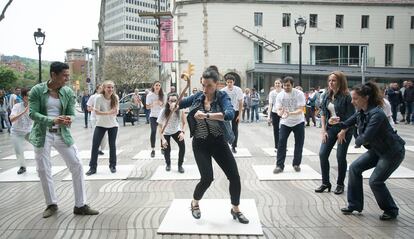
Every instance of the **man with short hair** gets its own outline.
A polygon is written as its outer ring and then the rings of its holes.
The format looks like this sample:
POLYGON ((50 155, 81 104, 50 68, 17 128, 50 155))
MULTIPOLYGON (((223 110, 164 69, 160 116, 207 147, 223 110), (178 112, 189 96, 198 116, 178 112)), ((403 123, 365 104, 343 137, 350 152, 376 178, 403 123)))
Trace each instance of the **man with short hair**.
POLYGON ((12 109, 15 104, 22 102, 21 91, 22 90, 18 87, 16 87, 13 94, 10 95, 9 104, 10 110, 12 109))
POLYGON ((406 105, 406 124, 414 123, 414 113, 413 115, 414 109, 414 87, 412 79, 407 81, 407 86, 404 93, 404 98, 406 105))
POLYGON ((226 84, 227 86, 220 90, 226 92, 230 98, 235 111, 235 116, 232 121, 232 130, 235 136, 235 139, 232 144, 232 151, 233 153, 237 153, 236 146, 237 148, 238 134, 238 125, 240 121, 240 111, 242 110, 243 106, 243 92, 241 88, 237 86, 234 85, 235 81, 235 77, 231 74, 226 74, 228 75, 225 75, 226 84))
POLYGON ((75 116, 75 106, 76 98, 73 91, 69 87, 65 85, 69 78, 69 67, 66 63, 58 62, 53 62, 50 67, 50 80, 36 85, 32 88, 29 99, 30 117, 33 121, 33 128, 29 137, 29 141, 34 147, 38 175, 40 179, 47 207, 43 213, 43 218, 47 218, 55 214, 58 210, 57 199, 52 176, 52 167, 50 158, 51 148, 54 147, 59 153, 64 160, 72 175, 75 201, 74 214, 81 215, 97 215, 99 212, 90 208, 86 203, 86 194, 82 162, 69 129, 75 116))
POLYGON ((278 94, 276 100, 276 107, 278 115, 281 117, 280 124, 281 124, 279 142, 277 152, 277 158, 276 167, 273 172, 275 174, 283 172, 284 168, 284 164, 286 156, 287 142, 289 135, 293 130, 295 141, 295 145, 293 163, 293 167, 296 172, 300 172, 300 167, 304 142, 305 132, 303 109, 305 105, 305 97, 303 92, 294 88, 294 81, 292 77, 286 76, 283 80, 283 91, 278 94))

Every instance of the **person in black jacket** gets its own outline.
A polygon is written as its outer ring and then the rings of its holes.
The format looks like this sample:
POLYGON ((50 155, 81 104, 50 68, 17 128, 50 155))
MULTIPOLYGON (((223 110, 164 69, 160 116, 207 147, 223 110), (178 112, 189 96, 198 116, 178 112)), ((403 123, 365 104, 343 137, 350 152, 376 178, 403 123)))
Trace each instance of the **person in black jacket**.
POLYGON ((81 108, 84 114, 84 122, 85 124, 84 128, 88 128, 88 120, 90 113, 88 110, 87 102, 88 102, 90 95, 88 91, 89 90, 85 90, 81 100, 81 108))
MULTIPOLYGON (((354 211, 362 212, 364 206, 362 173, 368 169, 375 168, 369 180, 369 184, 379 206, 384 212, 379 218, 381 220, 391 220, 397 217, 399 209, 385 184, 385 182, 392 173, 399 167, 405 156, 405 142, 396 132, 390 124, 382 108, 383 100, 376 83, 368 82, 368 83, 354 87, 351 93, 352 98, 352 102, 358 111, 349 119, 339 124, 341 128, 345 129, 353 126, 357 123, 358 135, 354 143, 358 146, 362 145, 369 150, 363 154, 350 165, 349 170, 348 192, 347 194, 348 206, 340 210, 345 214, 350 214, 354 211)), ((338 140, 341 141, 345 139, 345 133, 341 131, 338 135, 338 140)))
POLYGON ((410 124, 410 122, 414 122, 414 113, 413 115, 414 107, 414 88, 412 79, 407 81, 407 86, 404 92, 404 99, 406 107, 406 124, 410 124))
POLYGON ((399 105, 402 103, 402 95, 400 89, 399 91, 398 83, 391 83, 389 88, 386 92, 386 94, 391 105, 392 113, 392 117, 394 121, 396 124, 398 123, 397 118, 397 114, 399 105))

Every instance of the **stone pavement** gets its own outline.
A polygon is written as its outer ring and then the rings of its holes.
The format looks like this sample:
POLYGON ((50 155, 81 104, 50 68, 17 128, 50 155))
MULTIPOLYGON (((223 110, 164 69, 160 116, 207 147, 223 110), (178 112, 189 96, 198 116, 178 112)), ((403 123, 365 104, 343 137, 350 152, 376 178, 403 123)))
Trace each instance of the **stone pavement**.
MULTIPOLYGON (((41 216, 45 207, 43 194, 39 182, 0 182, 0 238, 240 238, 235 236, 158 235, 157 230, 173 199, 190 199, 197 181, 191 180, 150 181, 150 179, 157 167, 164 164, 163 160, 132 160, 136 154, 149 147, 149 125, 143 123, 143 118, 138 126, 120 126, 116 148, 124 150, 118 155, 118 165, 134 164, 138 166, 127 180, 106 180, 86 181, 88 203, 102 213, 97 216, 74 216, 72 212, 74 203, 72 185, 71 181, 61 181, 69 172, 67 168, 54 176, 59 203, 59 210, 56 216, 46 219, 41 216)), ((237 159, 242 182, 242 198, 255 199, 265 238, 414 238, 414 179, 389 179, 387 183, 400 208, 400 215, 396 221, 388 222, 379 221, 378 217, 382 212, 378 207, 368 184, 368 180, 364 180, 365 209, 361 215, 345 216, 338 210, 346 204, 346 193, 338 196, 332 193, 315 194, 313 190, 321 184, 320 180, 272 181, 259 181, 252 167, 256 164, 275 164, 275 158, 267 155, 261 148, 273 147, 273 137, 271 127, 263 122, 240 125, 239 147, 248 149, 253 157, 237 159)), ((203 198, 210 199, 228 198, 228 182, 222 171, 215 165, 215 180, 203 198)), ((72 127, 72 132, 79 150, 90 150, 92 130, 83 128, 83 118, 79 116, 72 127)), ((0 133, 0 173, 17 166, 16 160, 3 160, 2 158, 14 154, 8 133, 0 133)), ((306 127, 305 148, 318 154, 320 143, 320 128, 306 127)), ((413 125, 397 125, 400 135, 407 141, 407 145, 414 145, 413 125)), ((318 156, 304 156, 303 163, 320 172, 318 156)), ((186 160, 184 164, 195 164, 191 149, 191 142, 187 135, 186 142, 186 160)), ((405 160, 402 165, 414 171, 414 152, 407 151, 405 160)), ((331 156, 331 181, 335 183, 337 174, 336 159, 331 156)), ((52 159, 53 165, 65 166, 59 155, 52 159)), ((108 159, 100 159, 98 164, 107 165, 108 159)), ((359 155, 349 154, 348 163, 359 155)), ((292 157, 286 159, 286 167, 290 167, 292 157)), ((28 160, 28 166, 35 166, 34 160, 28 160)), ((88 166, 88 159, 84 159, 83 164, 88 166)), ((32 150, 28 143, 25 149, 32 150)), ((293 145, 293 134, 289 142, 293 145)), ((176 170, 174 163, 171 169, 176 170)))

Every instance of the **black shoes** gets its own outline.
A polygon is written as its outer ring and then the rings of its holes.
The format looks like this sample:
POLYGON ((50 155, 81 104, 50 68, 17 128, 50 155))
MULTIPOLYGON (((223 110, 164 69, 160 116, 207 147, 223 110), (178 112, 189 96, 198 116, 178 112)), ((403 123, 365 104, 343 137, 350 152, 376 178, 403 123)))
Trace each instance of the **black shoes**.
POLYGON ((26 167, 20 167, 20 168, 17 172, 18 175, 22 174, 26 172, 26 167))
POLYGON ((294 165, 293 167, 295 171, 296 172, 300 172, 301 170, 300 166, 298 165, 294 165))
POLYGON ((390 214, 385 212, 381 215, 380 215, 379 219, 383 221, 387 221, 396 219, 397 217, 397 215, 395 214, 390 214))
POLYGON ((110 172, 112 173, 116 173, 116 168, 117 167, 113 166, 108 167, 110 168, 110 172))
POLYGON ((178 172, 180 173, 184 173, 185 172, 183 167, 182 166, 178 166, 178 172))
POLYGON ((155 150, 152 150, 151 153, 151 157, 154 158, 155 156, 155 150))
POLYGON ((104 155, 104 152, 101 150, 99 150, 98 153, 98 155, 104 155))
POLYGON ((170 165, 166 165, 165 169, 166 171, 170 171, 171 170, 171 166, 170 165))
POLYGON ((344 215, 349 215, 353 213, 354 211, 358 211, 356 212, 361 213, 362 210, 359 210, 348 207, 344 208, 342 208, 341 211, 344 215))
POLYGON ((276 167, 273 171, 274 174, 282 173, 283 171, 284 170, 280 167, 276 167))
POLYGON ((232 153, 237 153, 237 151, 235 147, 232 147, 232 153))
POLYGON ((232 208, 231 210, 231 215, 232 215, 234 220, 238 219, 237 220, 241 223, 244 224, 248 224, 249 222, 249 220, 240 212, 235 212, 232 208))
POLYGON ((334 190, 334 194, 338 194, 337 195, 344 193, 344 185, 337 185, 336 189, 334 190))
POLYGON ((90 176, 91 175, 96 174, 96 169, 90 168, 89 171, 86 172, 86 176, 90 176))
POLYGON ((198 204, 194 206, 191 200, 191 208, 192 216, 196 219, 200 219, 201 217, 201 212, 198 204))
POLYGON ((99 211, 92 209, 87 205, 85 205, 81 207, 74 207, 74 209, 73 213, 77 215, 95 215, 99 214, 99 211))
POLYGON ((57 212, 58 208, 59 207, 55 204, 51 204, 50 206, 49 204, 43 213, 43 218, 47 218, 53 215, 57 212))
POLYGON ((329 193, 331 190, 331 184, 322 184, 321 186, 316 189, 315 190, 316 193, 321 193, 325 191, 327 188, 329 193))

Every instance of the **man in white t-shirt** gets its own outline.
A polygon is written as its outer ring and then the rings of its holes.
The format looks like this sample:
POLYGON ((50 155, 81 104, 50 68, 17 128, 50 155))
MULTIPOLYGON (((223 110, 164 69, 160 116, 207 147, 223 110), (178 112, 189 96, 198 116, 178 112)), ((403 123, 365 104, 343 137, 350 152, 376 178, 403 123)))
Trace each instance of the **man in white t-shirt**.
POLYGON ((243 106, 243 92, 241 88, 237 86, 234 85, 235 81, 235 77, 231 74, 226 74, 228 75, 225 75, 226 84, 227 86, 222 89, 221 90, 221 91, 225 91, 229 96, 231 100, 231 102, 235 111, 235 115, 232 121, 232 130, 235 136, 235 139, 232 144, 232 151, 233 153, 237 153, 236 149, 237 145, 238 137, 238 125, 240 121, 240 113, 238 113, 242 110, 243 106))
POLYGON ((278 94, 276 100, 276 107, 278 115, 281 117, 280 124, 281 124, 279 142, 277 152, 277 158, 276 167, 273 172, 275 174, 283 172, 285 159, 286 157, 287 141, 290 134, 293 131, 295 139, 295 147, 294 152, 293 167, 296 172, 300 172, 300 163, 301 165, 303 147, 305 134, 304 117, 303 109, 306 103, 304 93, 297 89, 293 89, 294 81, 292 77, 288 76, 283 79, 283 91, 278 94))
MULTIPOLYGON (((94 110, 96 102, 96 98, 100 95, 103 89, 102 90, 102 85, 100 85, 98 84, 97 86, 94 94, 90 96, 87 102, 87 108, 90 113, 91 111, 90 117, 91 125, 93 130, 95 129, 97 120, 96 118, 96 114, 94 110)), ((107 133, 105 133, 100 144, 100 148, 98 152, 99 155, 104 155, 103 149, 104 151, 106 144, 107 140, 108 141, 107 137, 107 133)))

